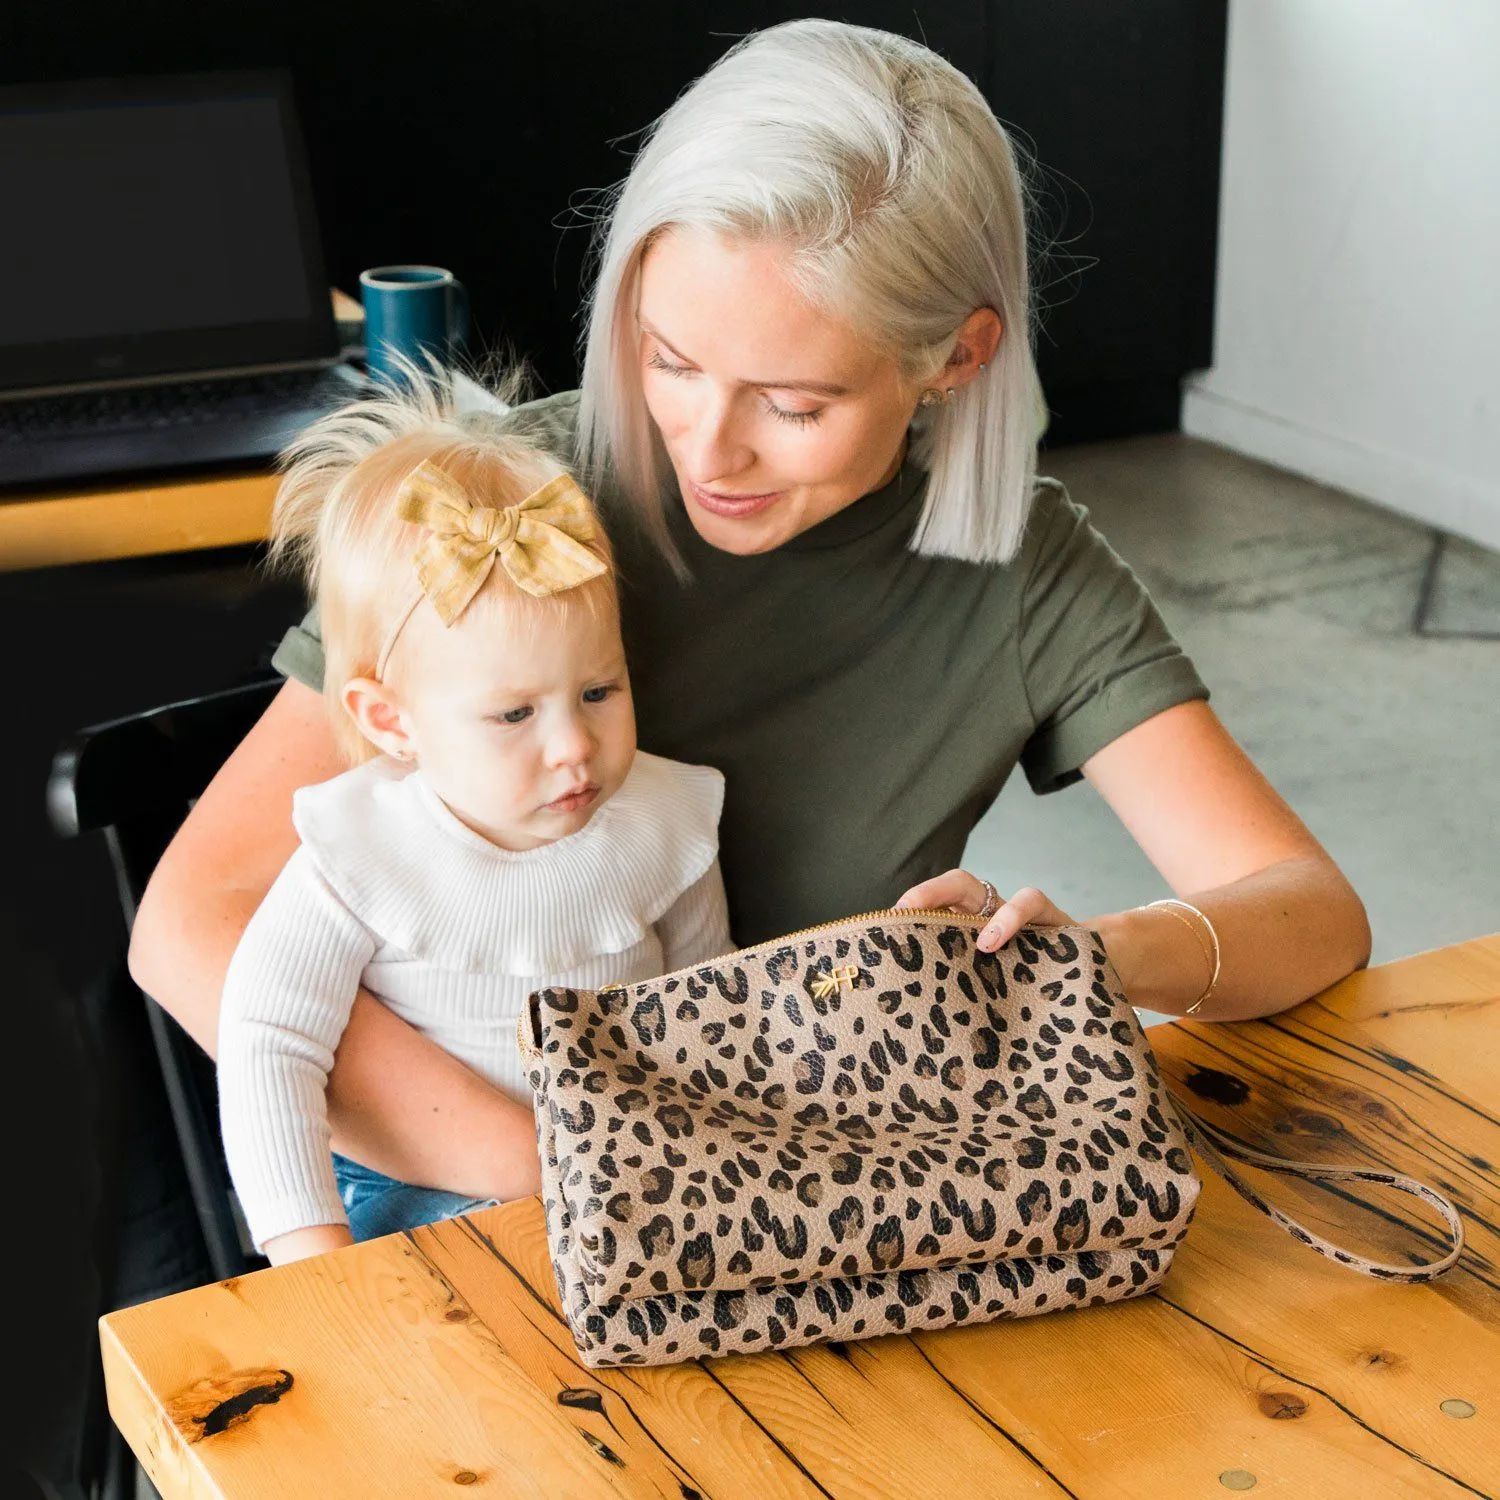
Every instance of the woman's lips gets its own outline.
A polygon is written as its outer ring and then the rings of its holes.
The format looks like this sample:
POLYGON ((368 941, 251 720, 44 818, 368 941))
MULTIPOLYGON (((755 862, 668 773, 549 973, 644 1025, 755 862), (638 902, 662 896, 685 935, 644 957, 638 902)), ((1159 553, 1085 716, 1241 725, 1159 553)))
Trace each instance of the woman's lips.
POLYGON ((578 810, 587 805, 597 797, 599 788, 593 784, 589 784, 575 791, 546 804, 549 810, 558 813, 568 813, 578 810))
POLYGON ((689 480, 689 487, 696 502, 710 513, 732 519, 740 519, 754 515, 766 509, 780 498, 780 491, 753 495, 723 494, 705 489, 689 480))

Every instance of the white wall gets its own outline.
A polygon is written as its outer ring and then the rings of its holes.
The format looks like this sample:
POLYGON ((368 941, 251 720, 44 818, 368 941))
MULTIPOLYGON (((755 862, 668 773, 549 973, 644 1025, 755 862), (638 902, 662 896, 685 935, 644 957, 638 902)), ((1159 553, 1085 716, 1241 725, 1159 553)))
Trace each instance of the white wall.
POLYGON ((1214 369, 1189 379, 1184 405, 1185 430, 1500 548, 1500 0, 1230 0, 1214 369))

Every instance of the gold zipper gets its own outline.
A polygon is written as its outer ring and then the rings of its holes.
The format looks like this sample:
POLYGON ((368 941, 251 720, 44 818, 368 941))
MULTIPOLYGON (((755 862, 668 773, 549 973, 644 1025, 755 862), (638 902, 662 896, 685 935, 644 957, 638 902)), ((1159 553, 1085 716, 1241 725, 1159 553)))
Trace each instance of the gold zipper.
MULTIPOLYGON (((937 919, 982 927, 985 921, 974 914, 943 909, 890 908, 873 911, 796 930, 764 943, 723 954, 707 961, 681 968, 639 983, 663 984, 669 980, 696 973, 704 968, 722 964, 771 947, 778 947, 810 936, 863 926, 880 919, 888 920, 937 919)), ((536 1052, 526 1035, 529 1013, 529 1008, 518 1021, 518 1046, 523 1057, 530 1057, 536 1052)), ((627 984, 611 983, 600 987, 594 994, 627 989, 627 984)))

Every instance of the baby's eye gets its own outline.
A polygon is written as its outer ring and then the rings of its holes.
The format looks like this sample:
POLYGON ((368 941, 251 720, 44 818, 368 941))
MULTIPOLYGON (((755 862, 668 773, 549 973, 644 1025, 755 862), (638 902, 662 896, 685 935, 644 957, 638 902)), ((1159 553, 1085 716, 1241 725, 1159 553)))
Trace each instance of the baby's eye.
POLYGON ((583 691, 582 698, 585 703, 596 704, 604 702, 616 689, 613 684, 591 686, 583 691))
POLYGON ((525 721, 533 712, 532 708, 528 706, 510 709, 492 716, 495 721, 514 725, 525 721))

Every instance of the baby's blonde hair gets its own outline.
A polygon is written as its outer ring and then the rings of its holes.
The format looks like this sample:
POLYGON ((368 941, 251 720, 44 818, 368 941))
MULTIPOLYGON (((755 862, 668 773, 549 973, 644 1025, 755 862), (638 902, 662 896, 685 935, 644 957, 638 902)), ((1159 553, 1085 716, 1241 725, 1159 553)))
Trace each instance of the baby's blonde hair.
MULTIPOLYGON (((342 691, 351 678, 375 677, 382 645, 419 588, 414 558, 425 532, 396 513, 408 478, 423 463, 433 464, 464 488, 473 501, 499 509, 517 503, 565 471, 558 459, 535 443, 507 431, 501 414, 456 410, 452 376, 443 370, 407 368, 401 383, 329 414, 310 425, 281 455, 282 478, 271 516, 271 561, 300 571, 318 609, 324 652, 323 696, 340 746, 353 764, 378 754, 345 708, 342 691)), ((582 609, 593 615, 618 610, 612 555, 600 524, 589 547, 611 570, 587 583, 541 599, 516 587, 502 566, 496 565, 471 610, 491 599, 553 617, 582 609)), ((517 380, 506 381, 500 398, 516 394, 517 380)))

